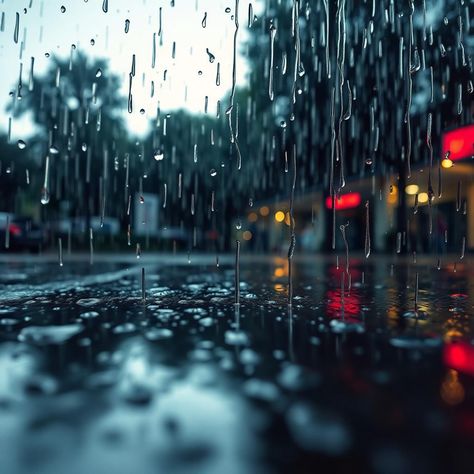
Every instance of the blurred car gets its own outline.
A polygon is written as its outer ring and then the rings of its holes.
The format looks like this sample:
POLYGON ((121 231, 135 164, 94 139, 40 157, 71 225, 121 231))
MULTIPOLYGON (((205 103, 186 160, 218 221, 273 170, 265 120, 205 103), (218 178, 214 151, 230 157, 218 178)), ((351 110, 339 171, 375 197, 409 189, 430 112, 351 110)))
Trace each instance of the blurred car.
POLYGON ((19 251, 23 250, 34 251, 39 251, 46 240, 46 232, 41 226, 28 217, 15 216, 14 214, 1 212, 0 215, 0 250, 10 250, 19 251))
MULTIPOLYGON (((71 235, 84 235, 88 232, 87 219, 84 217, 77 217, 73 218, 66 218, 50 223, 51 227, 57 234, 65 236, 71 233, 71 235)), ((109 217, 105 217, 102 219, 98 216, 92 216, 90 219, 90 227, 92 228, 95 235, 118 235, 120 232, 120 223, 118 219, 109 217)))

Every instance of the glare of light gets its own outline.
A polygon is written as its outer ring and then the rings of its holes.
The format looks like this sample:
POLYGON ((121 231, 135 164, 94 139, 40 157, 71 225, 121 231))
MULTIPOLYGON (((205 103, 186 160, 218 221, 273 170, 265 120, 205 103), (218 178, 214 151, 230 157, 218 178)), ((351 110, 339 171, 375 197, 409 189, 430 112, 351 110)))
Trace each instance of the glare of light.
POLYGON ((444 133, 442 139, 442 156, 449 157, 449 159, 453 161, 462 159, 471 156, 474 143, 474 124, 469 125, 445 132, 444 133))
POLYGON ((456 370, 449 370, 446 375, 445 379, 442 384, 440 392, 441 397, 447 404, 451 405, 455 405, 460 403, 464 400, 465 396, 465 390, 462 384, 460 383, 458 373, 456 370))
POLYGON ((427 193, 423 192, 423 193, 418 194, 418 202, 420 203, 424 203, 428 202, 429 197, 427 193))
POLYGON ((469 342, 463 341, 457 341, 459 342, 449 343, 444 345, 443 356, 444 363, 447 367, 466 374, 474 375, 474 347, 469 342))
POLYGON ((258 215, 254 212, 250 212, 252 213, 249 213, 248 217, 248 221, 251 222, 256 222, 258 219, 258 215))
POLYGON ((390 191, 388 195, 387 202, 391 204, 395 204, 397 202, 398 198, 398 187, 394 185, 392 186, 390 186, 390 191))
POLYGON ((443 159, 441 163, 442 167, 448 169, 452 167, 453 165, 453 161, 447 158, 446 158, 444 159, 443 159))
POLYGON ((418 193, 419 189, 419 186, 415 184, 411 184, 411 185, 406 186, 405 190, 406 194, 410 195, 414 195, 418 193))
POLYGON ((279 268, 275 268, 274 272, 274 276, 278 278, 285 276, 285 272, 284 268, 278 267, 279 268))
POLYGON ((269 215, 269 207, 265 206, 262 206, 259 211, 259 212, 261 216, 265 217, 269 215))
MULTIPOLYGON (((354 208, 359 206, 361 202, 361 193, 350 193, 339 195, 341 196, 336 197, 335 202, 335 210, 341 210, 354 208)), ((328 209, 332 209, 332 196, 328 196, 326 199, 326 206, 328 209)))
POLYGON ((283 221, 285 218, 285 213, 282 211, 277 211, 274 216, 276 221, 279 222, 283 222, 283 221))
POLYGON ((291 222, 291 218, 289 212, 287 212, 285 216, 285 224, 289 226, 291 222))
POLYGON ((243 232, 242 236, 245 241, 248 241, 252 239, 252 233, 249 231, 247 230, 243 232))

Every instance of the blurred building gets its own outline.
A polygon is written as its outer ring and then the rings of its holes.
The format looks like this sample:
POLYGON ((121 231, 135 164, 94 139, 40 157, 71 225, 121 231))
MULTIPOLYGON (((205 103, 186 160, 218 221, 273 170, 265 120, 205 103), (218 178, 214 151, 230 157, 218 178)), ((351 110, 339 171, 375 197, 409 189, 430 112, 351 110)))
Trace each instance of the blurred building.
MULTIPOLYGON (((335 202, 335 219, 333 219, 332 200, 326 189, 312 189, 295 197, 294 212, 299 249, 303 252, 325 251, 331 249, 335 232, 335 250, 344 250, 345 246, 340 227, 349 224, 344 230, 349 249, 355 251, 367 251, 367 205, 369 209, 368 234, 371 251, 389 253, 393 252, 442 253, 452 252, 463 255, 464 251, 474 250, 474 149, 474 124, 447 131, 443 134, 440 146, 441 154, 433 158, 431 172, 432 204, 429 206, 429 195, 430 165, 415 166, 402 190, 398 182, 398 175, 394 173, 389 175, 375 174, 370 178, 348 180, 335 202), (401 207, 405 208, 403 214, 406 218, 405 232, 398 232, 397 219, 401 207)), ((279 250, 288 248, 289 222, 289 200, 265 200, 257 207, 249 210, 247 218, 247 240, 254 240, 247 248, 254 250, 279 250)))

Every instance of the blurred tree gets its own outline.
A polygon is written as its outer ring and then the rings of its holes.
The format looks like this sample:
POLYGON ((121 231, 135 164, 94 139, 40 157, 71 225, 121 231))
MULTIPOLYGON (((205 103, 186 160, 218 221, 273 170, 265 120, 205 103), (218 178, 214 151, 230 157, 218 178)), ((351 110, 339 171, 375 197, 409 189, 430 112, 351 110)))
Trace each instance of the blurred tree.
POLYGON ((91 215, 100 213, 104 203, 104 196, 113 203, 114 181, 118 178, 112 175, 112 169, 124 171, 118 166, 118 153, 128 148, 128 137, 119 113, 124 101, 119 94, 120 81, 118 77, 110 73, 105 60, 92 59, 72 48, 70 60, 53 57, 48 71, 42 77, 35 77, 27 92, 19 86, 10 109, 17 117, 29 112, 38 130, 34 140, 40 144, 43 174, 34 178, 40 200, 40 186, 46 183, 47 190, 41 191, 41 197, 49 220, 62 216, 85 216, 89 228, 91 215))

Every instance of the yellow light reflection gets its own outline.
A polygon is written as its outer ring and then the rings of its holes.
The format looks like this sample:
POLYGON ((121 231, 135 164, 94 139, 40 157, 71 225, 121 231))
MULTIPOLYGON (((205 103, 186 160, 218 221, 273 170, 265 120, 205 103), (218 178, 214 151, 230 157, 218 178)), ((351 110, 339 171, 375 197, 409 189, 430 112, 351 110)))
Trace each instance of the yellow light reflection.
POLYGON ((248 214, 248 221, 254 223, 252 222, 256 222, 258 220, 258 216, 257 213, 253 212, 252 212, 248 214))
POLYGON ((265 206, 262 206, 259 210, 261 216, 265 217, 269 215, 269 207, 265 206))
POLYGON ((450 405, 456 405, 460 403, 464 400, 465 396, 465 390, 462 384, 460 383, 457 371, 451 369, 447 373, 445 378, 441 386, 440 395, 444 402, 450 405))
POLYGON ((423 192, 423 193, 418 194, 418 202, 420 203, 424 203, 428 202, 429 197, 427 193, 423 192))
POLYGON ((413 195, 417 194, 419 190, 419 186, 415 184, 412 184, 405 187, 405 192, 409 195, 413 195))
POLYGON ((279 268, 275 268, 274 273, 274 277, 279 278, 285 276, 285 272, 284 268, 278 267, 279 268))
POLYGON ((252 239, 252 233, 249 231, 247 230, 243 232, 242 236, 245 241, 248 241, 252 239))
POLYGON ((277 211, 274 216, 276 221, 278 222, 282 222, 285 218, 285 213, 282 211, 277 211))
POLYGON ((443 159, 441 163, 442 167, 448 169, 452 167, 453 165, 453 161, 447 158, 446 158, 444 159, 443 159))

